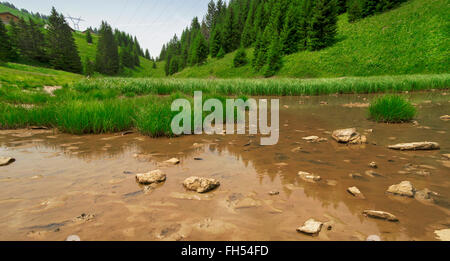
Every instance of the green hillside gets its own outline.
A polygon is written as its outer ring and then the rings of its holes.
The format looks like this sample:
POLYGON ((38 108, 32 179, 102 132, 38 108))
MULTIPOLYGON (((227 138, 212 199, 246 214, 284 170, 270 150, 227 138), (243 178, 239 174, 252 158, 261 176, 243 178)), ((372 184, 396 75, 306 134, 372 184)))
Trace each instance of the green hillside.
MULTIPOLYGON (((448 0, 411 0, 388 12, 361 20, 353 24, 349 23, 346 14, 339 17, 337 43, 331 47, 317 52, 300 52, 283 58, 284 66, 276 76, 283 77, 314 78, 323 77, 364 76, 414 74, 443 73, 449 73, 450 55, 449 50, 450 44, 449 35, 448 0)), ((223 60, 209 59, 206 65, 188 68, 174 76, 177 77, 194 77, 201 78, 214 77, 223 78, 246 77, 258 77, 261 73, 254 73, 250 65, 239 68, 232 68, 234 54, 228 54, 223 60)), ((252 59, 252 51, 247 49, 248 57, 252 59)))
POLYGON ((19 10, 11 8, 11 7, 6 6, 2 4, 0 4, 0 13, 7 12, 13 13, 12 14, 22 18, 27 19, 31 18, 36 21, 41 21, 42 23, 42 20, 33 16, 30 14, 25 13, 19 10))

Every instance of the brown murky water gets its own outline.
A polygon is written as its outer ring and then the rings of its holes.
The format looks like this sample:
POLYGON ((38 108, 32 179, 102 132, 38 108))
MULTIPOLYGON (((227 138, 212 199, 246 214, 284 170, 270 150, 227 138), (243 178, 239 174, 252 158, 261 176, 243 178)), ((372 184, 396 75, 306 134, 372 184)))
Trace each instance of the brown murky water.
POLYGON ((450 228, 450 165, 440 155, 450 152, 450 122, 440 121, 440 116, 450 113, 450 96, 437 93, 417 93, 410 95, 419 108, 418 127, 411 124, 391 125, 374 123, 366 120, 366 108, 346 108, 341 105, 354 102, 365 103, 366 96, 287 97, 281 99, 280 125, 281 129, 279 145, 267 147, 259 146, 259 137, 246 136, 189 136, 173 139, 153 139, 135 134, 124 136, 115 135, 75 136, 39 130, 0 131, 0 156, 15 157, 17 162, 0 168, 0 240, 65 240, 67 236, 76 234, 83 240, 364 240, 370 235, 378 235, 384 240, 436 240, 435 230, 450 228), (423 203, 418 200, 384 194, 388 187, 408 179, 418 190, 426 188, 438 193, 434 203, 423 203), (359 146, 340 145, 331 140, 330 131, 349 127, 356 127, 362 133, 371 128, 374 132, 366 132, 370 144, 359 146), (220 188, 207 194, 188 193, 182 186, 183 180, 190 176, 214 177, 222 182, 220 188), (387 150, 386 145, 414 141, 433 141, 441 143, 441 151, 402 152, 387 150), (167 172, 167 181, 153 189, 147 190, 135 182, 135 173, 147 172, 158 168, 167 172), (335 224, 331 231, 324 230, 316 237, 299 234, 295 230, 310 218, 335 224), (364 217, 361 212, 367 209, 383 210, 396 215, 401 222, 393 223, 364 217), (322 176, 323 180, 316 184, 304 182, 296 175, 301 170, 322 176), (422 166, 431 175, 423 176, 405 172, 404 166, 409 163, 422 166), (301 138, 311 135, 328 138, 328 143, 308 143, 301 138), (358 199, 345 191, 350 186, 357 186, 367 199, 358 199), (364 175, 373 160, 380 166, 375 171, 383 176, 371 177, 364 175), (160 163, 172 157, 181 158, 181 165, 161 167, 160 163), (349 173, 361 173, 364 179, 357 180, 349 177, 349 173), (270 191, 279 191, 280 195, 270 196, 270 191), (84 213, 88 215, 83 219, 73 219, 84 213))

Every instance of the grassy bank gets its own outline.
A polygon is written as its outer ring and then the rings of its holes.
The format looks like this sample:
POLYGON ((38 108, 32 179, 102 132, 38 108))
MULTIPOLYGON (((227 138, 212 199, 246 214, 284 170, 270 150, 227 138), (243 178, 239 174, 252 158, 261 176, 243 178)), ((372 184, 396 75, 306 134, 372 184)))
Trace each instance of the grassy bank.
MULTIPOLYGON (((317 52, 303 51, 284 57, 282 69, 277 73, 277 77, 307 78, 390 75, 415 74, 429 74, 448 73, 450 46, 448 31, 449 25, 447 0, 411 0, 388 12, 364 19, 355 23, 348 23, 347 14, 339 16, 337 41, 333 46, 317 52)), ((209 59, 205 65, 201 66, 190 67, 175 75, 180 78, 207 78, 211 77, 224 78, 249 78, 260 77, 262 73, 255 73, 250 64, 234 69, 233 62, 234 52, 221 59, 209 59)), ((252 50, 247 49, 250 60, 253 56, 252 50)))
POLYGON ((98 90, 112 90, 117 91, 121 94, 144 95, 150 94, 167 95, 175 92, 179 92, 191 95, 195 91, 202 91, 208 94, 231 95, 292 96, 333 94, 337 93, 342 94, 382 93, 391 92, 416 91, 431 89, 447 89, 450 85, 450 74, 442 74, 438 75, 418 75, 396 76, 360 77, 303 80, 297 79, 218 79, 214 80, 196 79, 138 79, 116 78, 102 78, 80 81, 72 85, 74 89, 81 92, 88 92, 98 90))

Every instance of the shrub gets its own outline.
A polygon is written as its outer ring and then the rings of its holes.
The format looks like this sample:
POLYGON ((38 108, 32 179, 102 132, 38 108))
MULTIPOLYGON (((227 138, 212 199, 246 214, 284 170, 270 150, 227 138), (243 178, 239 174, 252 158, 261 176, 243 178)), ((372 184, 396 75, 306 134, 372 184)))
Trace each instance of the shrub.
POLYGON ((386 95, 376 99, 369 107, 369 119, 379 122, 392 123, 397 123, 408 122, 412 120, 416 115, 416 109, 409 101, 402 97, 397 95, 386 95))
POLYGON ((237 68, 246 65, 248 62, 247 55, 245 49, 241 48, 236 52, 233 62, 235 68, 237 68))
POLYGON ((219 59, 221 59, 225 57, 225 52, 223 48, 221 48, 218 53, 216 57, 219 59))

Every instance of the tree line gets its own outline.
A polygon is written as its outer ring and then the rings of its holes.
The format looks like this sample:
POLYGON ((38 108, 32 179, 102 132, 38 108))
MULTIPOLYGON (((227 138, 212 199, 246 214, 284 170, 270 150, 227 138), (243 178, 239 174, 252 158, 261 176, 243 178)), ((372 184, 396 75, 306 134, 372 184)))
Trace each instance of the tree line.
MULTIPOLYGON (((148 50, 144 52, 136 38, 124 32, 118 30, 114 30, 104 21, 99 30, 90 28, 86 32, 86 42, 92 44, 93 38, 92 34, 98 34, 97 50, 95 60, 92 61, 88 58, 82 63, 73 34, 73 31, 68 24, 63 15, 58 13, 53 7, 50 15, 45 26, 38 24, 31 18, 28 19, 20 18, 18 22, 11 21, 8 28, 0 21, 0 61, 15 61, 29 63, 36 63, 42 66, 48 66, 58 70, 62 70, 75 73, 84 73, 87 75, 91 75, 97 72, 108 75, 117 75, 125 68, 134 68, 140 66, 140 56, 144 57, 150 60, 153 60, 148 50)), ((156 67, 155 61, 153 66, 156 67)))
POLYGON ((192 21, 190 26, 183 31, 180 38, 176 34, 168 43, 163 46, 158 60, 166 61, 165 70, 167 75, 171 75, 188 66, 200 65, 206 62, 209 55, 213 58, 221 59, 228 53, 233 52, 239 49, 234 58, 233 64, 237 67, 248 63, 245 48, 254 48, 254 54, 251 63, 253 69, 257 72, 261 72, 268 77, 273 75, 282 67, 282 56, 305 50, 316 51, 334 45, 336 36, 338 15, 348 11, 351 22, 392 8, 405 0, 232 0, 227 3, 221 0, 215 1, 211 0, 208 6, 208 10, 201 23, 196 16, 192 21), (360 9, 356 19, 350 14, 356 5, 360 9))

